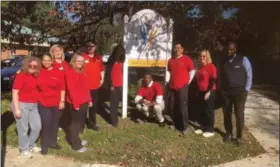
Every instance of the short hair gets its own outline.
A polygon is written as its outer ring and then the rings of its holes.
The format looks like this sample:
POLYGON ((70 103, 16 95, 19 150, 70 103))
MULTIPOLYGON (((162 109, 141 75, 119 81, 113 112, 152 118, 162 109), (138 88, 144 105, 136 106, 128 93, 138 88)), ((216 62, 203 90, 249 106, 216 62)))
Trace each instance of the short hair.
POLYGON ((70 65, 74 70, 79 71, 80 71, 84 71, 84 67, 81 68, 83 69, 79 69, 79 70, 78 69, 75 64, 76 61, 78 57, 83 57, 81 53, 79 52, 75 52, 72 57, 70 61, 70 65))
POLYGON ((181 45, 182 48, 184 48, 183 43, 179 41, 175 41, 177 42, 174 42, 174 46, 177 45, 181 45))
POLYGON ((62 60, 64 61, 65 60, 64 49, 61 45, 56 44, 51 47, 49 52, 53 59, 54 61, 55 59, 55 58, 53 54, 53 50, 56 48, 60 48, 62 51, 62 60))
POLYGON ((89 40, 86 42, 86 46, 89 46, 87 45, 92 44, 96 45, 98 44, 94 41, 96 40, 89 40))
POLYGON ((236 42, 230 41, 227 46, 229 47, 229 45, 234 45, 237 50, 237 46, 236 42))
POLYGON ((28 73, 29 73, 28 69, 30 68, 28 67, 31 62, 35 61, 37 62, 37 66, 36 70, 34 74, 35 76, 39 76, 38 75, 40 72, 42 66, 41 61, 38 57, 31 56, 25 57, 22 64, 21 69, 21 71, 27 74, 28 73))
POLYGON ((201 53, 204 52, 206 52, 206 62, 207 64, 212 63, 211 55, 209 50, 205 49, 201 51, 201 53))

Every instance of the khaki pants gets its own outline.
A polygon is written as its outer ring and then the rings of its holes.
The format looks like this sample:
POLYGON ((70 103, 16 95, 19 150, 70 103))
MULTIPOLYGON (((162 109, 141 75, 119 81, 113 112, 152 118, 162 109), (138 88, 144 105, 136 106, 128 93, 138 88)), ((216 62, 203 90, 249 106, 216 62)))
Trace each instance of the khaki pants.
POLYGON ((136 106, 138 110, 148 117, 149 117, 150 113, 150 111, 151 111, 155 114, 157 118, 160 123, 164 121, 164 117, 163 117, 162 113, 164 109, 164 102, 162 102, 162 103, 151 106, 148 106, 144 104, 137 104, 136 106))

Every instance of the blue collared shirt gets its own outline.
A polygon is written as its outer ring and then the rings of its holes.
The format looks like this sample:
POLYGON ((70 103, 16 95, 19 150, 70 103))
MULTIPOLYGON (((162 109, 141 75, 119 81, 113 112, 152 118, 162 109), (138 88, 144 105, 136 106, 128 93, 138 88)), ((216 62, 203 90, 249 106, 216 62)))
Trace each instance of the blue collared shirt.
MULTIPOLYGON (((248 92, 251 88, 252 86, 252 69, 251 64, 247 57, 244 56, 243 59, 243 65, 244 65, 247 76, 246 81, 245 88, 248 92)), ((236 53, 233 57, 234 58, 229 59, 230 64, 234 59, 236 57, 236 53)))

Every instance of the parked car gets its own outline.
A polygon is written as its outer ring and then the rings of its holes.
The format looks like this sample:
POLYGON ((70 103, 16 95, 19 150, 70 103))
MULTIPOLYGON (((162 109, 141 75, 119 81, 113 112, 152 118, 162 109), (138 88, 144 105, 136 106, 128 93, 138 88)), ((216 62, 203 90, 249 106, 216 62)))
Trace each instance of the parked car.
POLYGON ((19 61, 25 57, 25 55, 16 55, 12 58, 10 58, 2 61, 1 64, 1 69, 5 68, 6 67, 12 67, 13 66, 19 61))
POLYGON ((2 69, 1 70, 1 84, 2 90, 10 89, 11 87, 11 85, 17 72, 18 71, 20 70, 23 60, 24 59, 18 59, 14 64, 12 67, 6 67, 2 69))

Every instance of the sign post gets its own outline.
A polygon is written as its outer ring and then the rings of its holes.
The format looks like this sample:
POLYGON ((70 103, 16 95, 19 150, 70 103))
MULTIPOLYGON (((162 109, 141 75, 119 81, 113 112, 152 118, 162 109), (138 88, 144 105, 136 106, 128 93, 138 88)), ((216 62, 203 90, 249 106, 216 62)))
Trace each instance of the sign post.
POLYGON ((161 67, 166 68, 167 64, 167 60, 171 57, 171 53, 173 36, 173 22, 170 18, 168 25, 165 19, 160 15, 154 11, 149 9, 145 9, 138 12, 129 20, 128 16, 124 16, 124 47, 126 51, 126 59, 123 66, 123 93, 122 114, 122 118, 127 118, 128 90, 128 67, 161 67))

